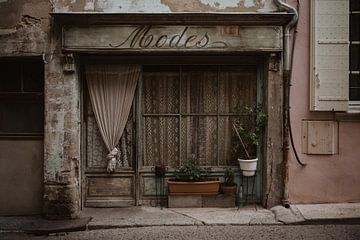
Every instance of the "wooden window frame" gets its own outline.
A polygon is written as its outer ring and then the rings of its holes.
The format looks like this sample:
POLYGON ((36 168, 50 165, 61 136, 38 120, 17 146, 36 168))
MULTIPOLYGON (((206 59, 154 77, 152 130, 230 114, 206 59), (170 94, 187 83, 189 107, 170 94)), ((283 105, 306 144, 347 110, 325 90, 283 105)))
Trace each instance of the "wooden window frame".
MULTIPOLYGON (((350 92, 349 95, 349 112, 360 112, 360 100, 352 100, 350 97, 350 92)), ((349 53, 350 56, 351 47, 353 45, 358 45, 360 48, 360 40, 356 41, 352 41, 351 36, 351 28, 352 30, 351 22, 349 22, 350 40, 349 38, 350 46, 349 53)), ((352 74, 359 75, 360 77, 360 71, 352 71, 349 67, 349 92, 352 88, 350 78, 352 74)), ((350 2, 350 10, 349 15, 350 13, 350 18, 355 14, 360 15, 360 10, 356 10, 356 11, 352 9, 352 5, 350 2)), ((351 55, 350 57, 349 55, 350 66, 351 66, 351 55)), ((359 23, 357 23, 358 27, 360 27, 359 23)))
MULTIPOLYGON (((179 111, 178 113, 145 113, 141 112, 141 119, 148 117, 174 117, 178 118, 179 138, 179 143, 178 147, 179 151, 179 166, 184 159, 186 159, 186 156, 182 156, 181 152, 181 145, 182 143, 180 134, 181 132, 181 124, 184 118, 191 117, 212 117, 216 118, 216 135, 217 139, 216 160, 216 165, 206 165, 202 167, 225 167, 231 165, 221 165, 220 156, 220 145, 219 141, 220 131, 220 117, 231 117, 246 116, 249 114, 241 113, 229 113, 221 112, 220 105, 220 82, 221 66, 235 66, 241 69, 246 68, 246 65, 226 64, 209 64, 203 65, 181 64, 177 65, 173 65, 179 67, 178 73, 179 75, 179 96, 182 97, 182 84, 183 78, 184 68, 190 67, 203 66, 210 66, 214 69, 216 73, 217 91, 217 111, 212 113, 186 112, 182 112, 182 103, 180 100, 178 105, 179 111)), ((139 82, 139 89, 137 94, 142 94, 142 83, 143 78, 141 78, 139 82)), ((249 65, 249 68, 253 67, 256 73, 257 66, 249 65)), ((256 104, 260 103, 256 99, 256 104)), ((259 83, 256 83, 257 88, 258 87, 259 83)), ((162 66, 160 65, 153 65, 156 66, 162 66)), ((142 70, 142 75, 144 72, 142 70)), ((235 166, 234 164, 230 166, 235 166)), ((140 142, 143 143, 143 141, 140 142)))
MULTIPOLYGON (((40 57, 22 57, 16 58, 10 57, 6 58, 0 58, 0 64, 8 62, 14 62, 20 66, 21 72, 21 89, 17 91, 10 91, 0 92, 0 101, 5 99, 12 102, 25 102, 32 101, 41 103, 44 109, 44 86, 43 87, 42 91, 24 91, 24 75, 23 68, 26 63, 42 62, 40 57)), ((0 138, 24 138, 29 139, 38 138, 42 138, 44 134, 43 128, 41 132, 32 131, 20 132, 0 132, 0 138)), ((44 85, 44 74, 40 77, 42 77, 42 84, 44 85)), ((42 114, 42 121, 44 124, 44 114, 42 114)), ((40 67, 44 68, 44 64, 40 67)), ((23 118, 21 121, 25 121, 23 118)))

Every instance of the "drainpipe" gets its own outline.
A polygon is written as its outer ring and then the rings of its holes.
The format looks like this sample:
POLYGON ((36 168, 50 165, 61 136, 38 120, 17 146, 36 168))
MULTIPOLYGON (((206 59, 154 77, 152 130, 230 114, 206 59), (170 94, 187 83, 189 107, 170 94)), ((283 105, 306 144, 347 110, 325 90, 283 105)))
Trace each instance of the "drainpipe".
POLYGON ((283 168, 284 185, 284 189, 282 203, 284 207, 289 208, 290 206, 288 198, 289 196, 289 164, 290 146, 289 142, 290 132, 289 122, 290 112, 289 113, 290 105, 289 103, 290 101, 289 95, 290 91, 290 84, 292 61, 292 51, 290 51, 290 46, 291 30, 296 24, 298 20, 298 14, 297 10, 293 7, 285 3, 280 0, 273 0, 279 9, 287 12, 295 14, 291 21, 285 26, 284 31, 283 69, 284 95, 284 107, 283 112, 284 118, 283 135, 283 162, 284 170, 283 168))

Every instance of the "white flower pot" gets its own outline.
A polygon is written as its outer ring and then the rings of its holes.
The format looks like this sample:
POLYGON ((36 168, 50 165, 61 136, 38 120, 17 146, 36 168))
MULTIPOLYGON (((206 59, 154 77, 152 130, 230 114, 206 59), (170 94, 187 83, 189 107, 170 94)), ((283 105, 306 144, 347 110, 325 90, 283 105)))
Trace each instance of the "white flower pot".
POLYGON ((240 166, 241 171, 242 169, 242 174, 245 176, 254 176, 257 168, 257 164, 258 158, 254 158, 256 159, 238 159, 239 164, 240 166))

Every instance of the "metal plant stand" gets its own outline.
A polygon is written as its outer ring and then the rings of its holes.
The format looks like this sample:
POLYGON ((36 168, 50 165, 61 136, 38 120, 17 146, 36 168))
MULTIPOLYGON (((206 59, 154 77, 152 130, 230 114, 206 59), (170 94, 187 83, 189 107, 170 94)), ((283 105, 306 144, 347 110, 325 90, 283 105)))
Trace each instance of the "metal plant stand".
POLYGON ((241 172, 241 184, 239 184, 237 191, 237 201, 238 209, 241 205, 245 205, 247 204, 249 200, 255 205, 256 200, 255 191, 255 184, 257 173, 257 171, 254 172, 256 173, 252 176, 244 176, 241 172), (249 199, 249 194, 251 197, 251 199, 249 199))
POLYGON ((155 166, 154 170, 155 172, 155 179, 156 197, 156 202, 155 206, 160 206, 161 208, 166 206, 166 204, 165 199, 166 201, 165 194, 165 176, 167 168, 164 166, 155 166))

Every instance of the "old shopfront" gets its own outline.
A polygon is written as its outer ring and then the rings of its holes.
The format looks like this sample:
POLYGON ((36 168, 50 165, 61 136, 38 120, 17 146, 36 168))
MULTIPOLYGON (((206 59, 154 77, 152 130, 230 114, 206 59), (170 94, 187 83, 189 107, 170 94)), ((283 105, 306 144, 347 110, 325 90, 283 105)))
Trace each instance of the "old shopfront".
MULTIPOLYGON (((64 81, 69 87, 69 111, 75 111, 71 119, 81 124, 72 131, 73 149, 66 150, 81 159, 81 164, 69 166, 79 180, 81 205, 102 207, 150 204, 155 195, 155 183, 153 167, 160 164, 166 165, 170 177, 174 168, 191 155, 196 157, 202 166, 211 168, 211 175, 221 177, 226 166, 237 168, 236 156, 231 152, 232 121, 243 114, 235 109, 261 104, 268 113, 268 122, 262 145, 256 150, 260 157, 259 172, 256 179, 256 194, 258 201, 269 207, 279 202, 282 195, 283 180, 282 173, 283 84, 282 73, 283 27, 293 15, 287 13, 267 14, 110 14, 68 14, 54 13, 54 32, 52 49, 63 53, 60 62, 49 64, 48 69, 50 73, 61 66, 64 76, 64 81), (125 115, 109 110, 113 101, 106 98, 104 94, 95 83, 103 78, 116 83, 110 87, 113 93, 124 88, 113 79, 127 79, 125 91, 127 105, 119 108, 129 109, 125 115), (123 133, 112 145, 103 141, 105 134, 111 135, 111 128, 107 127, 106 121, 120 121, 121 117, 123 133), (119 149, 114 170, 109 173, 107 155, 115 145, 119 149), (103 117, 102 134, 97 123, 103 117), (100 98, 102 103, 96 109, 96 98, 100 98)), ((53 155, 52 149, 45 144, 45 156, 53 155)), ((51 179, 51 160, 44 169, 51 179)), ((50 93, 47 101, 51 104, 52 97, 50 93)), ((50 125, 45 131, 51 131, 50 125)))

